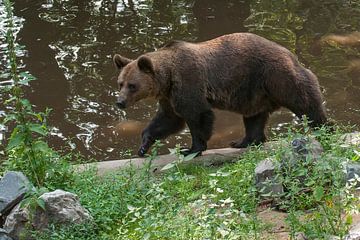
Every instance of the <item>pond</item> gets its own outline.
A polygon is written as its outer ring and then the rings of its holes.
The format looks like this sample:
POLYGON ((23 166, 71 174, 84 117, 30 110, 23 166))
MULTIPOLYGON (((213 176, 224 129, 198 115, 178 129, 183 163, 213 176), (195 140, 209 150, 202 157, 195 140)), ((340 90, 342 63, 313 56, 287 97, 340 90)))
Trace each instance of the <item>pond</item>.
MULTIPOLYGON (((156 103, 152 100, 143 100, 125 111, 116 108, 114 103, 117 90, 114 78, 117 74, 112 62, 112 54, 119 53, 133 59, 143 53, 157 49, 172 39, 191 41, 202 41, 233 32, 252 32, 274 41, 288 48, 298 56, 301 62, 318 76, 326 104, 328 115, 337 122, 354 125, 360 125, 360 31, 360 5, 359 1, 341 0, 303 0, 299 1, 235 0, 220 1, 216 0, 96 0, 92 1, 78 0, 15 0, 14 10, 19 28, 17 35, 17 43, 24 46, 20 55, 23 68, 36 77, 25 94, 38 109, 42 111, 47 107, 53 109, 49 122, 52 127, 51 145, 58 149, 71 146, 87 157, 102 160, 125 158, 136 153, 140 140, 140 132, 149 121, 156 111, 156 103)), ((217 119, 213 136, 209 143, 209 148, 226 147, 231 140, 241 137, 244 133, 241 115, 216 110, 217 119)), ((282 109, 271 116, 267 133, 282 131, 297 120, 289 111, 282 109)), ((191 140, 188 129, 165 140, 164 153, 176 144, 189 145, 191 140)), ((0 52, 0 58, 4 59, 3 52, 0 52)))

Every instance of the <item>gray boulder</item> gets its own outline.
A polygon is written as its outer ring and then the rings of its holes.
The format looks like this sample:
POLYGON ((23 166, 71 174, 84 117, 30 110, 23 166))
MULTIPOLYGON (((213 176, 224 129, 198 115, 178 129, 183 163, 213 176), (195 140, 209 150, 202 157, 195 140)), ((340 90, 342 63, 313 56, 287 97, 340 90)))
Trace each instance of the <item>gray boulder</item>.
POLYGON ((21 209, 19 204, 14 208, 6 219, 4 226, 5 229, 14 240, 21 239, 21 236, 27 239, 31 239, 29 232, 29 230, 41 230, 46 229, 49 223, 66 224, 78 224, 92 219, 89 213, 79 202, 77 195, 72 193, 66 192, 62 190, 58 190, 43 194, 40 198, 45 202, 45 210, 39 207, 32 211, 27 208, 21 209))
MULTIPOLYGON (((354 163, 345 163, 346 165, 346 181, 350 182, 354 180, 356 174, 359 178, 360 176, 360 164, 354 163)), ((360 186, 360 182, 357 182, 356 185, 357 187, 360 186)))
MULTIPOLYGON (((30 212, 29 209, 25 208, 20 208, 20 204, 13 208, 13 209, 6 219, 4 226, 5 229, 12 238, 16 240, 23 239, 32 239, 29 232, 28 233, 28 229, 37 229, 37 224, 38 220, 34 218, 34 219, 31 220, 36 224, 29 223, 30 216, 30 212)), ((39 216, 39 214, 34 214, 35 216, 39 216)))
MULTIPOLYGON (((275 164, 272 159, 268 158, 260 162, 256 167, 255 172, 256 186, 260 194, 263 198, 270 197, 268 196, 275 197, 280 196, 284 193, 284 189, 281 180, 282 175, 278 173, 286 174, 289 173, 300 166, 306 166, 314 163, 319 159, 324 150, 320 143, 316 140, 312 138, 299 138, 292 141, 291 146, 287 152, 285 152, 281 160, 280 164, 275 164)), ((300 178, 304 178, 304 176, 298 176, 300 178)), ((300 179, 301 182, 305 179, 300 179)))
POLYGON ((9 212, 12 208, 22 200, 26 192, 28 192, 33 187, 27 178, 23 173, 19 172, 9 171, 3 177, 0 181, 0 216, 2 216, 9 212))
POLYGON ((347 133, 341 136, 340 140, 340 144, 345 147, 352 145, 359 146, 360 146, 360 132, 355 132, 351 133, 347 133))
POLYGON ((297 138, 292 141, 290 150, 284 154, 282 158, 281 165, 281 169, 285 172, 300 166, 306 166, 314 163, 320 159, 321 155, 324 151, 322 145, 316 140, 312 138, 297 138))
POLYGON ((266 197, 270 195, 275 196, 281 195, 284 191, 282 184, 278 181, 278 177, 277 173, 276 168, 273 162, 270 158, 267 158, 259 163, 256 167, 255 170, 255 174, 256 186, 261 196, 266 197))
POLYGON ((85 208, 81 206, 78 196, 75 194, 61 190, 55 190, 55 191, 43 194, 40 198, 44 200, 47 214, 51 222, 62 223, 81 223, 86 220, 90 220, 91 218, 90 214, 85 208))
POLYGON ((6 231, 4 229, 0 228, 0 240, 12 240, 8 235, 6 231))
POLYGON ((352 226, 348 234, 344 239, 347 240, 360 240, 360 223, 355 224, 357 225, 352 226))

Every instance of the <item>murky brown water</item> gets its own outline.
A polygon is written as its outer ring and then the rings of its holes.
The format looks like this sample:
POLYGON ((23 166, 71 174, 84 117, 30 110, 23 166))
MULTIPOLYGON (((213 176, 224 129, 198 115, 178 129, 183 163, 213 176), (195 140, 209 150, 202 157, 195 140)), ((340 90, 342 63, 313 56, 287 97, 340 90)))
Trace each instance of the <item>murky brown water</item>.
MULTIPOLYGON (((51 143, 58 148, 70 145, 81 151, 86 156, 100 160, 122 158, 131 152, 135 153, 140 141, 140 131, 156 112, 156 103, 146 100, 125 111, 117 109, 114 104, 116 92, 116 85, 113 79, 116 73, 111 61, 111 56, 116 52, 133 58, 147 51, 152 51, 172 39, 178 39, 192 41, 203 41, 226 33, 246 31, 257 33, 285 46, 297 54, 300 60, 318 76, 323 90, 329 115, 341 123, 360 124, 360 32, 360 1, 340 0, 304 0, 300 1, 234 0, 223 1, 215 0, 127 0, 61 1, 17 0, 15 4, 15 15, 21 19, 22 28, 18 35, 19 43, 25 46, 25 55, 22 59, 25 69, 37 77, 37 81, 31 82, 31 89, 27 93, 28 98, 41 110, 47 107, 54 109, 49 122, 54 128, 51 143)), ((210 148, 227 146, 228 142, 243 135, 242 116, 216 110, 217 119, 214 134, 209 144, 210 148)), ((292 114, 285 110, 272 114, 269 127, 277 132, 295 120, 292 114)), ((164 150, 178 143, 185 145, 190 143, 189 131, 185 131, 175 136, 168 138, 164 150)))

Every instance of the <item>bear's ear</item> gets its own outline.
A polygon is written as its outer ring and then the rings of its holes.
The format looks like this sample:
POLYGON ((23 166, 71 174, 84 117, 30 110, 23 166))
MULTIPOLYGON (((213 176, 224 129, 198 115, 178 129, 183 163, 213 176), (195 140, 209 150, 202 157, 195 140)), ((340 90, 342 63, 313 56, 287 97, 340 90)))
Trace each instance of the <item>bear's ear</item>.
POLYGON ((125 57, 120 56, 119 54, 115 54, 113 58, 113 61, 116 67, 120 70, 124 67, 129 63, 132 61, 132 60, 125 57))
POLYGON ((154 71, 154 68, 152 62, 152 61, 149 57, 145 56, 141 56, 138 60, 138 66, 140 70, 146 73, 152 73, 153 75, 154 71))

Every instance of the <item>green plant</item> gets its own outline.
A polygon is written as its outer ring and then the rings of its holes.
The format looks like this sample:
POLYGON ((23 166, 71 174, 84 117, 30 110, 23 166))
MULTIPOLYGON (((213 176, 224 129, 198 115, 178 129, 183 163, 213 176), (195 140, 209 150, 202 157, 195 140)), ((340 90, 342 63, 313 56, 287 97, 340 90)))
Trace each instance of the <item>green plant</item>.
POLYGON ((166 165, 161 169, 162 171, 170 169, 174 167, 176 167, 178 172, 180 172, 180 170, 179 165, 184 162, 189 161, 195 158, 198 154, 198 152, 189 154, 189 155, 184 156, 182 152, 179 144, 177 144, 175 148, 171 149, 169 149, 170 153, 170 155, 174 155, 177 157, 176 161, 170 163, 166 165))
POLYGON ((148 178, 150 177, 151 169, 153 161, 157 158, 158 154, 158 149, 164 145, 158 140, 156 140, 152 148, 150 153, 146 158, 146 163, 144 165, 144 170, 145 174, 148 178))
MULTIPOLYGON (((314 131, 308 128, 307 122, 304 120, 302 128, 289 130, 287 134, 286 142, 290 142, 294 138, 311 139, 317 138, 324 147, 324 151, 320 156, 315 159, 311 154, 307 155, 303 160, 297 161, 296 165, 282 166, 281 180, 286 192, 284 195, 280 204, 280 208, 285 209, 288 213, 287 221, 291 231, 290 232, 291 239, 295 239, 295 233, 302 232, 310 239, 327 239, 331 236, 338 236, 341 240, 348 231, 351 224, 351 213, 358 211, 359 200, 353 196, 356 188, 356 183, 348 184, 345 180, 344 167, 350 159, 356 159, 356 153, 351 146, 342 147, 339 141, 340 137, 343 133, 339 127, 335 127, 330 131, 325 127, 318 129, 314 131)), ((287 147, 282 147, 275 153, 277 159, 281 162, 282 158, 291 156, 291 149, 287 147)), ((311 149, 311 141, 309 141, 307 149, 311 149)))
MULTIPOLYGON (((143 169, 129 168, 102 177, 96 176, 95 171, 90 169, 77 175, 72 183, 65 186, 65 190, 77 193, 82 203, 95 219, 91 224, 64 227, 52 226, 50 231, 38 239, 64 240, 69 239, 150 239, 277 239, 277 235, 267 232, 269 224, 258 216, 260 199, 255 186, 254 170, 258 162, 267 157, 279 158, 290 150, 286 145, 280 144, 278 148, 270 150, 255 146, 239 157, 239 161, 233 164, 228 164, 219 168, 204 167, 185 164, 179 167, 181 171, 165 171, 161 175, 145 174, 143 169)), ((341 164, 344 158, 352 161, 357 159, 356 147, 342 147, 338 140, 342 129, 331 132, 321 129, 316 132, 317 138, 324 146, 324 152, 318 164, 303 164, 289 173, 283 180, 288 190, 283 203, 288 213, 286 222, 290 231, 289 235, 294 238, 296 233, 302 232, 310 239, 328 239, 329 235, 345 236, 351 222, 351 213, 357 211, 357 199, 354 193, 354 184, 344 185, 341 164), (301 182, 294 179, 304 174, 305 168, 310 177, 301 182)), ((309 130, 305 136, 302 129, 296 128, 283 135, 281 140, 289 144, 294 137, 314 136, 314 131, 309 130)), ((151 159, 156 159, 155 151, 151 159)))

